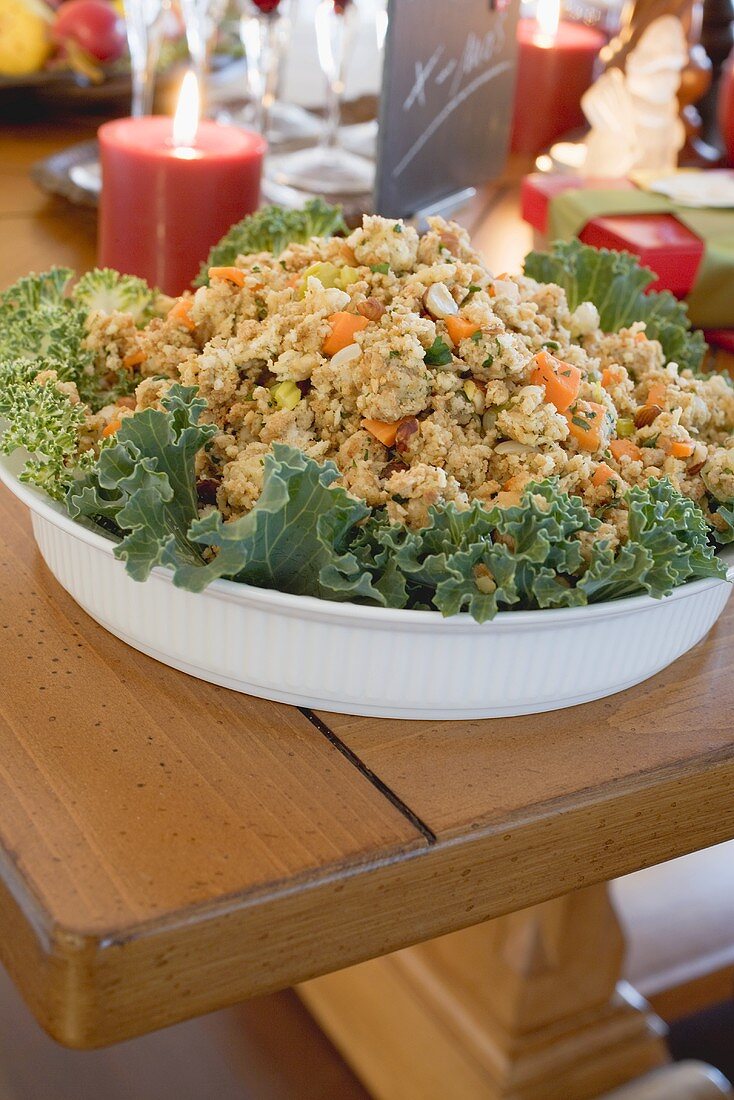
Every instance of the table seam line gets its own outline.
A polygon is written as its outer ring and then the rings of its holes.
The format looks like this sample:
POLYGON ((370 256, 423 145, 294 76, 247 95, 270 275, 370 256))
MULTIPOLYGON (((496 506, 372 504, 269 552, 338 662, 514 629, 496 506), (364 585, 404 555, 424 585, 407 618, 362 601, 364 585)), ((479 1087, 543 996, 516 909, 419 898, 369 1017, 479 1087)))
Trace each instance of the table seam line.
POLYGON ((433 831, 399 796, 382 778, 378 775, 319 717, 307 708, 299 707, 300 712, 345 758, 380 793, 420 832, 429 846, 436 845, 437 837, 433 831))

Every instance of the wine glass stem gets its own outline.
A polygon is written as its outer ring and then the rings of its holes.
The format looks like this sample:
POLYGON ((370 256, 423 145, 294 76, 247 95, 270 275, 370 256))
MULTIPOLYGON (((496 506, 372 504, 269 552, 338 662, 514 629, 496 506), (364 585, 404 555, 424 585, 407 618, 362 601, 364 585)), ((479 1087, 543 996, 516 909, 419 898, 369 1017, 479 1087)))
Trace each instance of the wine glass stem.
POLYGON ((132 68, 132 87, 131 116, 135 118, 141 117, 146 114, 145 105, 145 70, 136 66, 132 68))
POLYGON ((277 95, 277 86, 281 53, 282 19, 280 13, 274 11, 261 20, 261 40, 260 63, 262 67, 261 87, 263 92, 258 106, 259 124, 258 129, 261 134, 266 135, 269 128, 270 114, 277 95))
POLYGON ((341 117, 341 102, 343 90, 341 81, 328 80, 327 84, 326 97, 326 117, 322 140, 322 144, 327 148, 333 148, 338 145, 339 137, 339 129, 341 117))
POLYGON ((316 26, 318 55, 322 71, 326 79, 326 106, 325 123, 320 144, 322 148, 333 149, 339 145, 339 133, 346 61, 351 41, 352 12, 350 7, 337 12, 333 0, 321 0, 316 13, 316 26))
POLYGON ((270 113, 277 96, 277 89, 284 36, 287 25, 279 10, 265 14, 244 16, 241 25, 241 37, 245 51, 248 75, 248 87, 253 106, 255 128, 265 136, 268 130, 270 113))
POLYGON ((143 114, 150 116, 153 112, 153 108, 155 85, 155 75, 160 53, 162 35, 160 25, 154 25, 150 30, 146 60, 146 66, 141 97, 143 114))
POLYGON ((162 33, 162 25, 159 15, 150 23, 146 21, 144 11, 129 12, 128 41, 131 59, 132 96, 131 107, 131 116, 136 117, 152 114, 155 86, 155 74, 160 52, 162 33))

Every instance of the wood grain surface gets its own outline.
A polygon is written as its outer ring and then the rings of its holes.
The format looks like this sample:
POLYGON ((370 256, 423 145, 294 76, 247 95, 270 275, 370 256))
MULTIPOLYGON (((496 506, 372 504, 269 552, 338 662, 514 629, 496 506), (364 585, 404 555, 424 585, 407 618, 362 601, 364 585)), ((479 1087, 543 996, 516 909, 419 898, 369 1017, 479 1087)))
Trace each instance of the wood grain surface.
POLYGON ((420 724, 328 718, 320 728, 292 708, 255 700, 189 678, 129 649, 93 623, 54 582, 34 548, 25 510, 4 492, 0 498, 0 566, 3 687, 0 703, 1 956, 42 1023, 62 1041, 83 1047, 113 1041, 462 927, 727 837, 734 833, 734 767, 726 695, 712 685, 731 676, 731 613, 699 651, 678 664, 679 675, 647 690, 663 692, 633 725, 643 688, 618 699, 536 719, 423 728, 420 724), (625 737, 660 716, 660 722, 643 742, 638 766, 633 743, 617 744, 599 720, 600 707, 626 714, 625 737))
POLYGON ((66 265, 81 271, 94 265, 96 250, 96 215, 94 211, 72 206, 63 200, 45 195, 29 181, 28 172, 32 164, 65 146, 94 137, 96 122, 86 120, 56 128, 47 124, 3 126, 0 130, 0 163, 2 167, 2 183, 0 187, 0 288, 32 270, 44 270, 53 265, 66 265))
POLYGON ((730 605, 708 639, 654 678, 624 693, 576 708, 491 722, 471 721, 456 723, 393 721, 387 737, 384 724, 371 719, 323 713, 319 716, 360 759, 376 772, 440 838, 453 837, 512 818, 517 812, 542 814, 629 793, 642 797, 672 778, 692 777, 699 771, 728 772, 734 750, 734 724, 724 700, 734 669, 734 606, 730 605))
MULTIPOLYGON (((602 703, 532 719, 439 725, 310 716, 204 684, 146 658, 105 633, 64 594, 39 559, 25 511, 3 491, 0 500, 0 956, 44 1027, 69 1045, 89 1046, 112 1042, 491 918, 734 835, 734 731, 731 725, 734 607, 707 641, 652 683, 602 703)), ((0 155, 9 166, 10 187, 0 200, 0 282, 55 262, 88 267, 94 251, 91 215, 37 195, 22 176, 34 158, 90 132, 29 128, 0 135, 0 155)), ((527 242, 518 229, 516 193, 503 188, 477 197, 465 216, 497 270, 515 265, 527 242)))

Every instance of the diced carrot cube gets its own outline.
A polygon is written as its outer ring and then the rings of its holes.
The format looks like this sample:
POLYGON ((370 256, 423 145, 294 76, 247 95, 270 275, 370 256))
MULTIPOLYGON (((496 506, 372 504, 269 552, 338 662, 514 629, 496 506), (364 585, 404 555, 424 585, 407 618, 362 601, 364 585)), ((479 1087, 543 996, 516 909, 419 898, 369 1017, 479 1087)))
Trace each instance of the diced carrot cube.
POLYGON ((384 422, 379 420, 368 418, 364 418, 361 422, 361 426, 382 443, 389 448, 393 447, 395 443, 397 432, 402 420, 394 422, 384 422))
POLYGON ((365 329, 369 325, 369 320, 361 315, 341 311, 330 315, 327 319, 331 327, 331 332, 324 342, 322 349, 324 355, 330 357, 354 342, 354 337, 356 333, 365 329))
POLYGON ((640 447, 628 439, 613 439, 610 444, 610 449, 613 456, 619 462, 624 455, 634 461, 642 459, 642 451, 640 447))
POLYGON ((602 462, 597 467, 591 479, 592 483, 595 487, 599 487, 603 485, 611 478, 617 476, 614 470, 606 463, 602 462))
POLYGON ((139 349, 129 352, 123 359, 123 368, 130 369, 140 364, 145 361, 146 355, 144 351, 139 349))
POLYGON ((245 283, 245 273, 239 268, 232 266, 224 266, 220 267, 211 267, 208 272, 210 279, 217 278, 226 280, 240 287, 244 287, 245 283))
POLYGON ((660 439, 660 444, 663 449, 672 456, 678 458, 687 458, 691 456, 695 449, 695 445, 691 442, 672 440, 665 437, 660 439))
POLYGON ((463 339, 469 338, 480 330, 480 326, 464 318, 454 315, 446 318, 445 322, 448 333, 454 345, 458 346, 463 339))
POLYGON ((647 399, 647 404, 655 404, 664 407, 666 401, 667 387, 664 382, 655 382, 650 385, 648 392, 647 399))
POLYGON ((619 384, 624 378, 625 373, 623 368, 617 366, 604 368, 601 377, 601 384, 603 388, 608 389, 615 385, 619 384))
POLYGON ((554 405, 559 412, 565 412, 575 401, 579 392, 581 381, 581 371, 576 367, 559 360, 546 351, 541 351, 535 355, 533 362, 534 366, 530 378, 531 384, 544 387, 546 399, 554 405))
POLYGON ((121 426, 122 422, 121 417, 116 417, 105 426, 101 434, 103 438, 108 438, 117 432, 121 426))
POLYGON ((193 299, 182 297, 177 300, 167 315, 168 319, 180 323, 190 330, 194 330, 196 326, 190 315, 193 304, 193 299))
POLYGON ((565 413, 571 436, 576 439, 582 449, 594 452, 601 448, 602 436, 602 429, 607 410, 603 405, 593 402, 579 401, 565 413))

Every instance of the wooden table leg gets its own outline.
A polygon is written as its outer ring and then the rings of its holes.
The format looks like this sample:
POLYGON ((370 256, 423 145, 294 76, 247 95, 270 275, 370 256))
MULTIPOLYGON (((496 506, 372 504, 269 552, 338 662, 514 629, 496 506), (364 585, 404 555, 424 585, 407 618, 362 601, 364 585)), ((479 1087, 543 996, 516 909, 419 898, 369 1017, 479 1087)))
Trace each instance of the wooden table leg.
POLYGON ((595 1097, 667 1061, 663 1024, 628 985, 619 982, 624 950, 622 932, 605 885, 599 885, 306 983, 299 988, 299 995, 376 1098, 383 1100, 581 1100, 595 1097))

